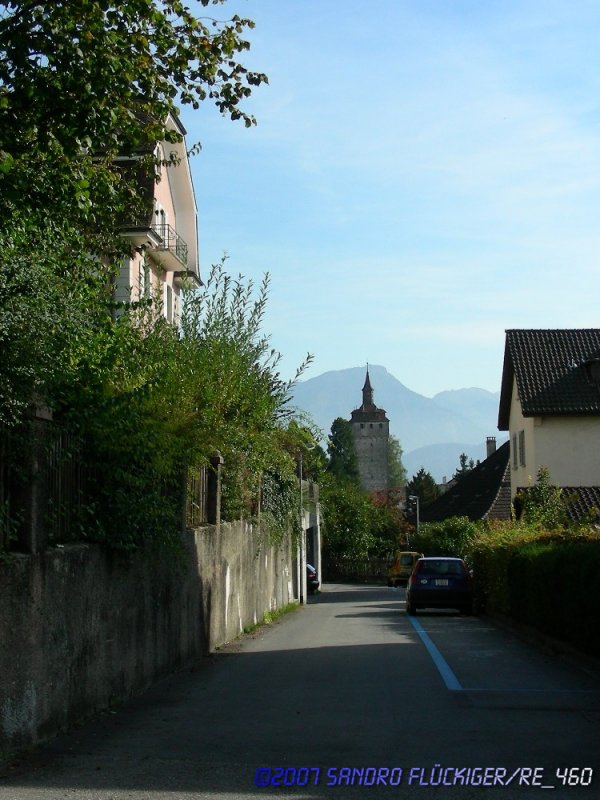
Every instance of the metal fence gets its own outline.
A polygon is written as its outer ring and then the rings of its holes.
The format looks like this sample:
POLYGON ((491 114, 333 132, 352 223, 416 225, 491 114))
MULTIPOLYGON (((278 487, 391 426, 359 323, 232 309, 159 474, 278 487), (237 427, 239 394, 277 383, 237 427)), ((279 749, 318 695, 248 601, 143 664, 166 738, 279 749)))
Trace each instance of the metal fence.
POLYGON ((80 540, 85 534, 86 507, 91 506, 90 488, 93 484, 93 469, 83 461, 81 442, 71 433, 54 425, 49 432, 45 446, 45 466, 41 477, 44 483, 42 495, 47 499, 46 532, 50 542, 62 543, 80 540))
POLYGON ((322 570, 328 581, 352 582, 365 583, 380 583, 386 580, 388 567, 387 559, 383 558, 370 558, 359 561, 351 559, 328 559, 324 553, 322 570))
POLYGON ((11 513, 9 476, 9 461, 11 457, 11 441, 8 430, 0 427, 0 552, 8 549, 11 531, 11 522, 12 518, 11 513))
MULTIPOLYGON (((0 552, 16 549, 27 552, 37 552, 48 544, 59 544, 80 541, 90 536, 92 526, 95 522, 98 499, 101 495, 102 470, 95 462, 76 435, 56 422, 35 420, 17 431, 0 427, 0 552)), ((183 508, 186 527, 197 527, 207 523, 208 468, 189 469, 185 483, 185 502, 183 508)))
POLYGON ((192 528, 200 526, 207 523, 207 492, 208 470, 205 467, 195 470, 190 469, 188 472, 186 498, 186 526, 192 528))

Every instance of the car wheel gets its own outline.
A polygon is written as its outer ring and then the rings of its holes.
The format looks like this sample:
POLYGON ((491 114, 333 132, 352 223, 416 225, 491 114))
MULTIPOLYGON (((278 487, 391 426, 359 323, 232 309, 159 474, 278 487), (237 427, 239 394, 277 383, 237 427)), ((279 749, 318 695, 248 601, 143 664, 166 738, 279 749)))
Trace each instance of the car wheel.
POLYGON ((464 606, 463 606, 459 609, 460 613, 460 614, 468 616, 472 615, 472 604, 468 604, 464 606))
POLYGON ((393 587, 393 585, 394 585, 392 580, 388 579, 387 582, 387 586, 389 587, 393 587))
POLYGON ((416 615, 416 607, 411 603, 407 603, 406 608, 407 614, 414 616, 416 615))

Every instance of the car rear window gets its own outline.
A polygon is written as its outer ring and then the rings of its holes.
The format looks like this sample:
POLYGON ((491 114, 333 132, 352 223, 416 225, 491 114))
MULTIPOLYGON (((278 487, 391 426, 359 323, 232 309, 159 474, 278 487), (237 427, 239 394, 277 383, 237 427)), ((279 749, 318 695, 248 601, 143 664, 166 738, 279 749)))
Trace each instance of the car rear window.
POLYGON ((414 557, 410 555, 402 555, 400 558, 400 564, 404 566, 408 566, 412 564, 413 562, 414 557))
POLYGON ((422 561, 420 565, 419 572, 422 574, 445 575, 460 575, 464 574, 464 569, 463 564, 459 561, 433 560, 431 561, 422 561))

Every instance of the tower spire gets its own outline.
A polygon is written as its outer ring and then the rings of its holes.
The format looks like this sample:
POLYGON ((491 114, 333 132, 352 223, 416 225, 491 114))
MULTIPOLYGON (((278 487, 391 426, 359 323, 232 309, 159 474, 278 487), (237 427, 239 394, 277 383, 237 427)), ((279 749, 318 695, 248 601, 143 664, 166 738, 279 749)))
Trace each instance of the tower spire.
POLYGON ((374 406, 373 399, 373 390, 370 381, 368 362, 367 367, 365 382, 362 390, 363 400, 363 408, 368 408, 374 406))

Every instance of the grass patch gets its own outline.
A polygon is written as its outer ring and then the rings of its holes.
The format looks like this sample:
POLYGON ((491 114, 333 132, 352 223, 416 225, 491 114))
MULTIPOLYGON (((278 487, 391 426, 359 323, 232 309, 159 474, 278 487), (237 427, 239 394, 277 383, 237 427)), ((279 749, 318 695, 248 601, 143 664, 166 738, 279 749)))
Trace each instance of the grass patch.
POLYGON ((287 605, 275 610, 266 612, 263 616, 261 620, 254 624, 249 625, 243 628, 243 633, 246 634, 252 633, 265 625, 269 625, 276 621, 285 615, 296 610, 301 606, 297 603, 288 603, 287 605))

